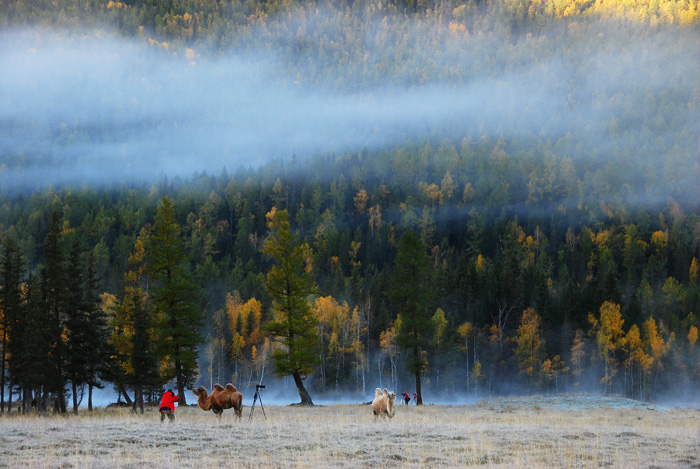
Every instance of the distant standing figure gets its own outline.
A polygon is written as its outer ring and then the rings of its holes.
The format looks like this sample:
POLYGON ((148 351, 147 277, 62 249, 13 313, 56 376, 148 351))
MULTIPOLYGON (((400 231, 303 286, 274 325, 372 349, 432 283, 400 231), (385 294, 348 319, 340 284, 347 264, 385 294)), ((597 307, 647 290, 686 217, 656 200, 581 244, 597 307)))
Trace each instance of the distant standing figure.
POLYGON ((416 404, 417 402, 417 394, 415 393, 413 393, 413 403, 416 404))
POLYGON ((179 397, 173 393, 172 389, 169 389, 163 396, 160 404, 159 411, 161 414, 161 423, 165 420, 166 414, 169 419, 172 423, 175 419, 175 404, 179 399, 179 397))
POLYGON ((409 393, 405 392, 403 394, 404 405, 406 406, 409 405, 410 399, 409 393))

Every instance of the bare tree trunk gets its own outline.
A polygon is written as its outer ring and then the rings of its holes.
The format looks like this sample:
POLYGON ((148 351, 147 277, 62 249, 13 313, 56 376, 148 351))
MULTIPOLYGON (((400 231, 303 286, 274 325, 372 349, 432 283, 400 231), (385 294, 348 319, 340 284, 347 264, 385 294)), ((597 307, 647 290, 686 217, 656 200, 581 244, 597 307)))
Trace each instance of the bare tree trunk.
MULTIPOLYGON (((415 376, 416 382, 416 386, 417 400, 416 405, 423 405, 422 397, 421 384, 421 375, 420 371, 416 371, 415 376)), ((413 353, 415 362, 418 363, 419 357, 420 357, 420 353, 417 347, 413 347, 413 353)))
POLYGON ((140 384, 134 387, 134 392, 135 394, 132 409, 136 413, 138 406, 139 413, 144 414, 144 407, 143 390, 140 384))
MULTIPOLYGON (((178 395, 179 399, 178 404, 182 406, 187 406, 184 378, 182 371, 182 364, 180 360, 175 360, 175 367, 178 395)), ((176 347, 176 353, 180 354, 179 353, 179 347, 176 347)))
POLYGON ((467 393, 470 393, 470 376, 469 355, 468 340, 467 338, 465 347, 466 349, 466 377, 467 393))
POLYGON ((75 382, 75 380, 71 380, 72 390, 73 409, 73 413, 76 414, 78 413, 78 409, 77 390, 77 386, 75 382))
POLYGON ((438 346, 435 354, 436 362, 436 383, 437 389, 441 389, 440 386, 440 359, 439 346, 438 346))
POLYGON ((133 403, 131 399, 125 389, 120 385, 118 389, 119 395, 123 395, 125 399, 126 404, 128 405, 132 405, 133 403))
MULTIPOLYGON (((366 354, 367 372, 369 373, 371 360, 370 351, 370 343, 371 319, 371 296, 368 296, 366 303, 366 321, 365 325, 366 335, 366 354)), ((363 370, 363 395, 366 391, 364 367, 363 370)))
POLYGON ((44 387, 42 392, 41 393, 41 398, 40 411, 45 413, 48 409, 49 392, 47 388, 45 387, 44 387))
POLYGON ((303 381, 300 375, 296 372, 292 374, 293 378, 299 394, 301 401, 301 405, 314 405, 310 395, 303 385, 303 381))
POLYGON ((5 409, 5 369, 6 359, 7 325, 4 319, 3 330, 3 337, 2 356, 0 360, 0 412, 4 413, 5 409))
POLYGON ((88 411, 91 412, 93 411, 92 398, 93 387, 92 384, 88 384, 88 411))

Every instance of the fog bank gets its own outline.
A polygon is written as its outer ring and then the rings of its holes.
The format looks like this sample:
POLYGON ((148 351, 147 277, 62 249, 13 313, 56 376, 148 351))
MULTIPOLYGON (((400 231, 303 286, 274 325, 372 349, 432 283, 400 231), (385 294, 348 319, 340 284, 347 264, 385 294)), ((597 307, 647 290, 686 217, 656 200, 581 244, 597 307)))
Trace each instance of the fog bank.
MULTIPOLYGON (((639 165, 664 157, 672 142, 688 149, 694 144, 699 126, 700 88, 690 89, 688 77, 698 76, 700 64, 687 58, 699 55, 700 45, 691 30, 666 37, 664 33, 626 37, 601 28, 599 35, 610 33, 610 44, 598 37, 591 48, 575 30, 561 35, 565 42, 559 45, 544 33, 537 37, 524 36, 512 46, 513 37, 443 37, 443 49, 412 50, 401 54, 381 49, 373 38, 365 39, 365 73, 375 73, 365 86, 348 86, 344 80, 357 80, 355 64, 316 59, 311 52, 288 53, 283 45, 297 41, 291 33, 278 50, 228 51, 219 56, 188 50, 152 46, 142 40, 128 41, 97 32, 68 36, 50 30, 13 30, 0 34, 0 59, 5 70, 0 78, 0 144, 3 160, 0 181, 6 189, 24 190, 72 182, 94 184, 156 180, 163 175, 189 177, 197 170, 217 174, 225 167, 256 166, 275 158, 384 149, 408 142, 446 139, 479 138, 568 139, 563 151, 567 157, 596 159, 615 158, 620 148, 631 147, 639 165), (393 53, 406 56, 400 70, 387 71, 383 82, 375 76, 381 62, 393 53), (439 71, 454 67, 460 78, 410 78, 430 70, 439 71), (655 147, 634 148, 640 140, 665 142, 655 147), (493 63, 479 67, 473 63, 492 54, 493 63), (548 49, 539 54, 534 49, 548 40, 548 49), (671 106, 664 115, 660 109, 671 106)), ((409 43, 420 44, 425 29, 408 29, 409 43)))

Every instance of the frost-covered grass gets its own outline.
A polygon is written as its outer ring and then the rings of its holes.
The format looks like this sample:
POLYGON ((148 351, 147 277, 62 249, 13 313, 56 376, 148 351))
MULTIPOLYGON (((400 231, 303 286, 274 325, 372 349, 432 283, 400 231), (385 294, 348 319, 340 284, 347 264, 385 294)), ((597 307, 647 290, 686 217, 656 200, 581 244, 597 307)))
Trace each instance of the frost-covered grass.
POLYGON ((178 409, 176 423, 160 423, 158 413, 153 409, 140 416, 127 410, 101 409, 91 415, 86 412, 76 416, 0 416, 0 467, 157 467, 191 467, 204 468, 241 467, 460 467, 468 466, 529 467, 700 467, 700 409, 656 406, 623 399, 561 396, 492 400, 469 406, 397 406, 394 419, 375 422, 368 405, 336 405, 310 408, 266 406, 267 421, 257 406, 252 423, 248 421, 249 408, 244 408, 244 420, 236 423, 233 411, 226 411, 219 426, 213 414, 191 407, 178 409))

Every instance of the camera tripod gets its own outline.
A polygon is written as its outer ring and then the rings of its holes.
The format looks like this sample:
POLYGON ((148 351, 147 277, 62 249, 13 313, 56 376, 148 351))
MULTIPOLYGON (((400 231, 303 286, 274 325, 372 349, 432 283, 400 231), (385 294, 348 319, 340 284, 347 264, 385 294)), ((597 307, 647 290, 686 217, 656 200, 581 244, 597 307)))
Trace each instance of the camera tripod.
POLYGON ((262 410, 264 416, 266 420, 266 416, 264 408, 264 407, 260 393, 260 389, 264 389, 265 385, 258 384, 257 386, 256 384, 256 391, 254 395, 254 400, 251 409, 249 417, 249 421, 251 421, 252 420, 256 401, 260 400, 260 406, 262 410))

